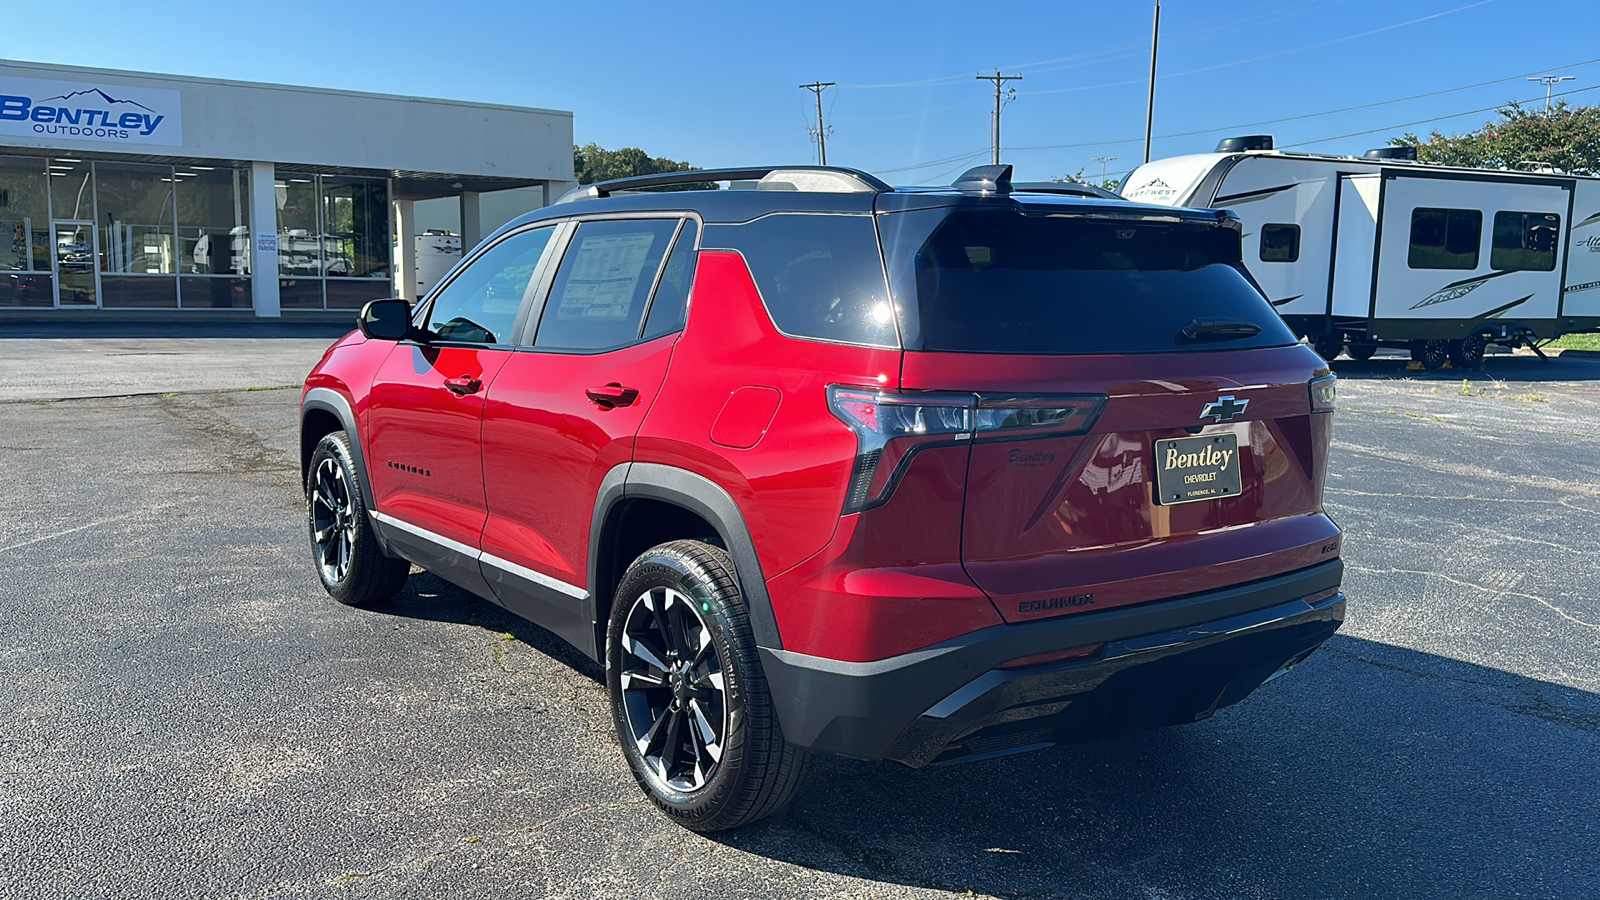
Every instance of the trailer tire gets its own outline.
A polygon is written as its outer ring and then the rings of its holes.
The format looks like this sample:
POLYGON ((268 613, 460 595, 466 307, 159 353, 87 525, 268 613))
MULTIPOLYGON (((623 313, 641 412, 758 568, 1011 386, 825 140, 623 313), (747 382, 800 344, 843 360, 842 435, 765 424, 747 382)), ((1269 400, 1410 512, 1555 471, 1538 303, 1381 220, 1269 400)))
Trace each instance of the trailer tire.
POLYGON ((1451 350, 1451 342, 1441 339, 1430 339, 1413 343, 1412 352, 1414 360, 1421 363, 1426 370, 1430 372, 1440 371, 1449 359, 1451 350))
POLYGON ((1450 359, 1454 368, 1465 370, 1475 370, 1481 367, 1487 345, 1487 339, 1482 334, 1476 334, 1459 341, 1450 342, 1450 359))
POLYGON ((1356 343, 1352 342, 1347 346, 1346 351, 1351 359, 1364 362, 1370 360, 1375 354, 1379 346, 1374 343, 1356 343))
POLYGON ((1331 362, 1339 356, 1344 347, 1343 337, 1337 334, 1329 335, 1312 336, 1312 345, 1314 350, 1327 361, 1331 362))

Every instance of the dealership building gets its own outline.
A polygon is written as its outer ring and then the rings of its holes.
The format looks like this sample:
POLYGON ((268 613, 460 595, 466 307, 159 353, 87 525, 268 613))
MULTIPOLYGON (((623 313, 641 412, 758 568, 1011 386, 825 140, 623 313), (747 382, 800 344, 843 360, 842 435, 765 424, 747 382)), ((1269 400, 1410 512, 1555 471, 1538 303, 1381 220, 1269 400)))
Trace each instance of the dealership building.
POLYGON ((398 294, 415 300, 417 235, 434 224, 458 232, 466 248, 515 215, 547 204, 573 184, 571 112, 0 60, 0 321, 8 317, 344 317, 368 300, 398 294))

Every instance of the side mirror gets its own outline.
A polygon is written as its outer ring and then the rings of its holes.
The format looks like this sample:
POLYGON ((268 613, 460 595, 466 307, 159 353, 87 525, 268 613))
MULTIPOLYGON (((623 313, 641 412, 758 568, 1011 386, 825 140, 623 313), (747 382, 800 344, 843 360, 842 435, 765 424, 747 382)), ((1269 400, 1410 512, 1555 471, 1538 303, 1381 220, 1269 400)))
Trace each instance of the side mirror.
POLYGON ((359 331, 369 339, 392 341, 401 341, 414 334, 411 322, 412 311, 409 303, 402 299, 381 299, 368 302, 361 311, 357 320, 359 331))

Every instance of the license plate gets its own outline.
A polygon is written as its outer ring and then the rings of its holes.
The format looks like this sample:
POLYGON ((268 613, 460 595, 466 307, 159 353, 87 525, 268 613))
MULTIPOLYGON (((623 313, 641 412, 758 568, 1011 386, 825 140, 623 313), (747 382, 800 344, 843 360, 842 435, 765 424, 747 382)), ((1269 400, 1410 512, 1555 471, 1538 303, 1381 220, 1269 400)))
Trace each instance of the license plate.
POLYGON ((1159 440, 1155 442, 1156 502, 1160 505, 1173 505, 1240 495, 1242 488, 1237 436, 1232 433, 1159 440))

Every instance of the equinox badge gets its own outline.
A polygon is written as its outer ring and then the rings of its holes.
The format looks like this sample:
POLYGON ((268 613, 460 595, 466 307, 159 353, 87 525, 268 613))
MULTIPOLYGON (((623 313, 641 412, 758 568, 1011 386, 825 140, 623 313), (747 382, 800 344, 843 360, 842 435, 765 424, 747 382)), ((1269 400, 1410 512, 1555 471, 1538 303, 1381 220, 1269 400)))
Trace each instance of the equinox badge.
POLYGON ((1205 404, 1199 418, 1215 418, 1219 423, 1229 421, 1245 412, 1250 401, 1246 399, 1237 401, 1233 395, 1219 396, 1218 401, 1205 404))

